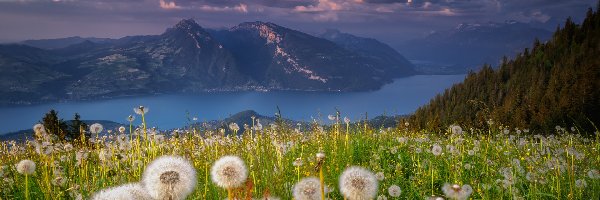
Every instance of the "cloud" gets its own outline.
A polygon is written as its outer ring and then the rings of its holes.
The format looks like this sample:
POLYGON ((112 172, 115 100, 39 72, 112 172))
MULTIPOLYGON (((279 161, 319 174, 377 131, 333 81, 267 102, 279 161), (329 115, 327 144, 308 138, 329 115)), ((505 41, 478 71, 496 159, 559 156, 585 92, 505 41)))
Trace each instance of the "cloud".
POLYGON ((172 9, 198 10, 200 10, 210 12, 229 12, 234 11, 232 12, 248 13, 248 5, 243 3, 240 3, 236 5, 219 5, 199 4, 191 2, 184 2, 184 4, 183 5, 179 5, 174 2, 176 1, 171 1, 169 2, 165 0, 159 0, 160 6, 163 9, 171 10, 172 9))
POLYGON ((301 6, 296 6, 293 11, 302 12, 314 12, 333 11, 337 11, 342 9, 342 8, 341 4, 339 4, 333 1, 329 0, 319 0, 317 5, 301 6))
POLYGON ((550 20, 551 16, 548 15, 543 13, 542 11, 538 9, 534 9, 534 10, 522 12, 519 12, 512 14, 512 18, 518 21, 525 22, 525 23, 536 22, 544 23, 550 20))
POLYGON ((325 13, 319 14, 313 17, 314 20, 316 21, 325 22, 329 22, 338 21, 339 19, 338 15, 335 13, 327 12, 329 13, 325 13))
POLYGON ((240 3, 239 5, 233 6, 232 7, 228 6, 221 7, 215 6, 203 5, 199 7, 200 10, 214 12, 230 11, 234 11, 242 13, 248 13, 248 7, 246 4, 240 3))
POLYGON ((160 0, 159 3, 160 3, 160 7, 164 9, 180 9, 181 7, 175 4, 177 3, 173 2, 175 1, 167 2, 164 0, 160 0))

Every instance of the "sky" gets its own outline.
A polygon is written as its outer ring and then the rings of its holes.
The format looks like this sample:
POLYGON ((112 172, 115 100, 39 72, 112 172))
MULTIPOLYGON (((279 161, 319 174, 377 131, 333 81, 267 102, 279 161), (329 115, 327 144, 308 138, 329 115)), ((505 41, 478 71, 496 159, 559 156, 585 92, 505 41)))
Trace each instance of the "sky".
POLYGON ((192 18, 202 26, 209 28, 229 28, 242 22, 255 21, 272 22, 290 28, 310 33, 318 33, 331 28, 361 36, 374 38, 393 45, 406 40, 423 37, 434 31, 451 29, 461 23, 503 22, 507 20, 515 20, 552 30, 570 15, 578 22, 583 18, 587 7, 596 7, 598 0, 416 0, 251 0, 247 1, 237 0, 0 0, 0 42, 14 42, 29 39, 59 38, 73 36, 118 38, 131 35, 154 35, 162 33, 182 19, 192 18))

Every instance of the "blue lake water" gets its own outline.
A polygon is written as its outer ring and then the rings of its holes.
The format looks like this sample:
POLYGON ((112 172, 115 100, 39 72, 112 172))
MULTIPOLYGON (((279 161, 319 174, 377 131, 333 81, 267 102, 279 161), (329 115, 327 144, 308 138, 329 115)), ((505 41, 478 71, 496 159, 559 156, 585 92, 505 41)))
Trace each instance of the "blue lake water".
POLYGON ((418 107, 427 103, 432 97, 464 79, 465 75, 419 75, 398 79, 377 91, 367 92, 308 92, 286 91, 264 92, 228 92, 206 93, 187 95, 164 95, 133 97, 104 100, 42 104, 38 105, 0 107, 0 133, 4 133, 31 128, 36 123, 51 109, 58 110, 60 118, 71 119, 76 112, 80 114, 84 120, 109 120, 127 124, 126 117, 134 114, 132 109, 140 105, 148 106, 149 110, 146 118, 149 125, 164 129, 169 129, 182 127, 188 124, 188 116, 197 117, 199 121, 205 121, 225 118, 240 111, 252 109, 263 115, 273 116, 276 111, 276 106, 280 107, 283 117, 298 120, 308 121, 314 119, 326 121, 328 114, 334 114, 336 109, 340 110, 342 116, 347 116, 353 120, 364 118, 366 112, 370 117, 384 114, 388 115, 409 114, 415 111, 418 107))

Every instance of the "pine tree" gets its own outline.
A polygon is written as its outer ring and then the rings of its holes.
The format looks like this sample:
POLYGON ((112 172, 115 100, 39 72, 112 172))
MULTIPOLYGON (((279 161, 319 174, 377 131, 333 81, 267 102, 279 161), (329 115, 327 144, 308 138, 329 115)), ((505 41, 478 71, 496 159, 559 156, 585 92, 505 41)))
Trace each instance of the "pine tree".
POLYGON ((69 127, 69 139, 72 140, 80 140, 80 139, 82 135, 80 134, 87 134, 85 135, 86 137, 84 138, 89 138, 89 133, 85 133, 87 132, 83 131, 87 129, 87 125, 85 122, 81 121, 81 118, 79 114, 77 113, 75 113, 74 118, 71 122, 70 126, 69 127))
POLYGON ((59 119, 58 112, 52 109, 43 117, 42 122, 48 133, 54 135, 63 142, 66 138, 67 132, 68 132, 67 128, 67 124, 61 119, 59 119))

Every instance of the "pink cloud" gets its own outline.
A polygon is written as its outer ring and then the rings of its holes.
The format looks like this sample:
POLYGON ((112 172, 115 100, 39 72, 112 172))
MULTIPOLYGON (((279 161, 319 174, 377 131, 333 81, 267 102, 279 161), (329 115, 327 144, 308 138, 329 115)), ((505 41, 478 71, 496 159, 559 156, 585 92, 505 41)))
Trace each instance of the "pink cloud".
POLYGON ((330 0, 319 0, 319 3, 315 6, 316 5, 302 6, 296 6, 293 11, 302 12, 314 12, 331 11, 335 11, 342 10, 342 6, 339 4, 330 0))
POLYGON ((214 12, 233 11, 239 12, 242 13, 247 13, 248 11, 248 7, 246 4, 240 3, 241 4, 231 7, 227 6, 223 7, 214 6, 204 5, 199 7, 200 10, 214 12))
POLYGON ((177 3, 173 2, 175 1, 167 2, 164 0, 160 0, 159 3, 160 3, 160 7, 164 9, 180 9, 181 7, 175 4, 177 3))

